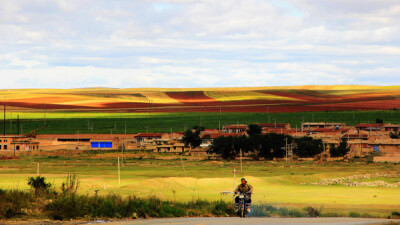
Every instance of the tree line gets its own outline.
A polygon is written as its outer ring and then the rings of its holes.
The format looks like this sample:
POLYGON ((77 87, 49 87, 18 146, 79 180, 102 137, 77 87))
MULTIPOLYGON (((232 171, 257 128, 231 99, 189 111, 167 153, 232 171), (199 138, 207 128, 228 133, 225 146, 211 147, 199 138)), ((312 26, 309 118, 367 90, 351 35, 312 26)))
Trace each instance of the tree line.
MULTIPOLYGON (((234 159, 241 153, 250 153, 255 158, 259 158, 261 157, 266 159, 281 158, 285 157, 286 153, 285 147, 289 144, 293 144, 293 154, 298 157, 314 157, 324 151, 323 143, 321 139, 314 139, 311 137, 304 137, 296 138, 288 135, 273 133, 262 134, 262 128, 252 123, 247 131, 247 135, 235 136, 221 136, 214 139, 208 151, 210 153, 214 153, 220 156, 224 159, 234 159)), ((183 142, 193 148, 200 146, 201 142, 200 133, 204 128, 196 126, 193 130, 186 131, 183 138, 183 142)), ((329 147, 331 156, 336 157, 345 156, 350 149, 349 148, 347 143, 344 139, 337 147, 331 144, 329 147)), ((203 138, 208 138, 207 135, 203 138)))

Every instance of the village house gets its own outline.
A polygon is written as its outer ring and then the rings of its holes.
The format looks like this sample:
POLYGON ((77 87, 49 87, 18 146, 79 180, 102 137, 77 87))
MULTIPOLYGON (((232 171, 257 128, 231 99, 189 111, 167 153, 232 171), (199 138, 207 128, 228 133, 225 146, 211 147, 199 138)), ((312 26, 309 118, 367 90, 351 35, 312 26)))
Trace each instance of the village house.
POLYGON ((247 131, 248 127, 249 126, 241 124, 239 125, 227 125, 223 127, 223 132, 226 133, 242 133, 247 131))
POLYGON ((358 124, 354 127, 358 130, 373 131, 379 131, 383 128, 383 124, 377 123, 373 124, 365 123, 361 123, 359 124, 358 124))
POLYGON ((169 140, 170 138, 169 134, 167 133, 140 133, 136 135, 135 138, 138 143, 145 141, 161 139, 169 140))
POLYGON ((157 145, 155 147, 154 152, 163 153, 184 153, 185 151, 185 146, 183 143, 177 142, 168 142, 163 144, 157 145))
POLYGON ((38 134, 36 136, 36 140, 41 143, 42 150, 48 151, 55 150, 79 150, 102 149, 116 149, 128 146, 130 142, 135 142, 134 135, 130 134, 38 134))
POLYGON ((271 129, 289 129, 291 128, 290 123, 259 123, 258 126, 260 126, 262 130, 271 129))
POLYGON ((200 147, 205 148, 209 147, 213 142, 216 138, 221 137, 230 137, 228 136, 236 137, 244 135, 247 135, 243 132, 241 133, 217 133, 203 134, 201 135, 202 141, 200 147))
POLYGON ((27 151, 36 150, 40 149, 40 143, 35 140, 34 139, 23 136, 0 136, 0 151, 27 151))
POLYGON ((369 136, 368 134, 354 134, 346 133, 347 134, 343 134, 341 137, 342 140, 350 141, 351 140, 368 140, 369 136))
POLYGON ((170 135, 169 139, 174 140, 182 140, 183 136, 184 136, 184 132, 172 132, 174 133, 170 133, 170 135))
POLYGON ((218 133, 220 133, 220 130, 216 129, 205 129, 200 133, 203 134, 218 133))
POLYGON ((385 124, 383 127, 385 131, 396 132, 400 131, 400 125, 399 125, 388 123, 389 124, 385 124))
POLYGON ((308 129, 309 130, 316 128, 333 128, 337 129, 345 127, 346 125, 345 123, 341 123, 325 122, 303 122, 301 125, 301 129, 304 130, 308 129))

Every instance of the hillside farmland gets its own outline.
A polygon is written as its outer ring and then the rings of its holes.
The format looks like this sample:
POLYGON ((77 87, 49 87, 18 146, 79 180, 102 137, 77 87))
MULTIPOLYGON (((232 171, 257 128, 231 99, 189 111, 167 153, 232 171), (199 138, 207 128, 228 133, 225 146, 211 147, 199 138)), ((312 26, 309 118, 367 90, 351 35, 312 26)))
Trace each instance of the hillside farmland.
POLYGON ((7 105, 10 110, 30 112, 41 111, 52 111, 119 112, 133 112, 137 113, 158 112, 257 112, 272 113, 318 111, 368 110, 384 110, 400 108, 400 86, 391 87, 373 86, 296 86, 294 87, 270 87, 248 88, 214 88, 192 89, 164 89, 160 88, 132 89, 93 88, 81 89, 36 89, 0 90, 0 105, 7 105))

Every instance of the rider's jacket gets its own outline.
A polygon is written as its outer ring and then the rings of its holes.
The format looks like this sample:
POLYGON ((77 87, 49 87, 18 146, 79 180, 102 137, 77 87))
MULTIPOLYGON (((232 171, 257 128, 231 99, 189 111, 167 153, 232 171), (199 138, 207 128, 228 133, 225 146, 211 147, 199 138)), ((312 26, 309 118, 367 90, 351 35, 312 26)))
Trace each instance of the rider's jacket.
POLYGON ((244 193, 249 192, 250 195, 253 191, 253 187, 250 185, 246 183, 245 185, 242 184, 238 185, 236 189, 235 188, 235 193, 240 192, 240 193, 244 193))

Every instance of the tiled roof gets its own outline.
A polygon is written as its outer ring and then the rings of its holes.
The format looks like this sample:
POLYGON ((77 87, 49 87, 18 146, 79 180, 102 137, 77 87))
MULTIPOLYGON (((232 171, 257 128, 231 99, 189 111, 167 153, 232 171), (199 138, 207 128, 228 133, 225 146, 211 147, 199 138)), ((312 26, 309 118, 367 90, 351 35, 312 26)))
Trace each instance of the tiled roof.
POLYGON ((203 139, 205 136, 209 136, 211 138, 209 139, 214 139, 222 136, 226 137, 233 136, 231 137, 236 136, 241 136, 245 134, 243 133, 211 133, 209 134, 203 134, 202 137, 203 139))

